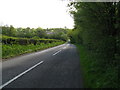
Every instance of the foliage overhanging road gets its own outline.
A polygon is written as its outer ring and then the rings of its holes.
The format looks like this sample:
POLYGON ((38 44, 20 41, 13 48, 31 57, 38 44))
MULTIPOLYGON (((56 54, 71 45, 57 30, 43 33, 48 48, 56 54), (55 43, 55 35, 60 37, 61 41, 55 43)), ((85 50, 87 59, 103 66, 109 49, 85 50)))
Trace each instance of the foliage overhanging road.
POLYGON ((80 69, 81 69, 80 66, 79 57, 77 53, 76 48, 74 45, 70 44, 65 44, 52 48, 48 49, 38 52, 29 54, 15 58, 5 61, 1 64, 3 64, 2 70, 3 70, 2 76, 3 74, 3 85, 6 85, 2 88, 82 88, 83 86, 82 79, 82 75, 80 69), (34 66, 34 65, 38 65, 32 69, 22 75, 18 77, 17 76, 34 66), (13 80, 11 81, 9 83, 9 80, 13 80), (36 64, 40 63, 39 64, 39 65, 36 64), (16 79, 14 78, 17 77, 16 79))

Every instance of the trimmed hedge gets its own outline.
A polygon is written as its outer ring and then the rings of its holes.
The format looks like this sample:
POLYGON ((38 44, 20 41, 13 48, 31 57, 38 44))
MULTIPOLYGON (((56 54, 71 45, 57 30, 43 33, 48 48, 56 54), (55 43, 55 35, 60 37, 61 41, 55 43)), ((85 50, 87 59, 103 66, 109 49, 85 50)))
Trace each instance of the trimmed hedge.
POLYGON ((42 43, 46 43, 44 44, 55 42, 59 42, 62 40, 50 39, 37 39, 23 38, 10 37, 8 36, 2 35, 2 44, 16 44, 25 45, 32 44, 36 45, 42 43))

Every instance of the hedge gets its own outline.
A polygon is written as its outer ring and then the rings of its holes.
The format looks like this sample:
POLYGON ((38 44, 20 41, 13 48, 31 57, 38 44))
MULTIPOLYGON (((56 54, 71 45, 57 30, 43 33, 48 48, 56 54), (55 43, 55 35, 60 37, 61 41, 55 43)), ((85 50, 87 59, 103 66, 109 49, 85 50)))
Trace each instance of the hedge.
POLYGON ((32 44, 37 45, 35 44, 46 43, 44 44, 55 42, 59 42, 62 40, 52 39, 38 39, 24 38, 11 37, 3 35, 2 36, 2 44, 16 44, 25 45, 32 44))

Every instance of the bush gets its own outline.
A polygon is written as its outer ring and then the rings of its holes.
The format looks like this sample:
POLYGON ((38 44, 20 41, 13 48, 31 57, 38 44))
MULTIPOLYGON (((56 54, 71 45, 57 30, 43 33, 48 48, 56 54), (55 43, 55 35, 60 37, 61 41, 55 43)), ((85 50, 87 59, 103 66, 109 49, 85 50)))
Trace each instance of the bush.
POLYGON ((61 42, 61 40, 51 39, 33 39, 25 38, 21 38, 11 37, 3 35, 2 38, 2 43, 5 44, 12 44, 10 45, 15 44, 25 45, 32 44, 36 45, 42 43, 46 43, 44 44, 55 42, 61 42))
POLYGON ((49 44, 42 43, 34 45, 35 44, 23 45, 15 44, 9 45, 3 44, 2 47, 2 58, 7 58, 15 56, 22 54, 31 52, 40 50, 55 46, 59 45, 64 43, 64 41, 60 41, 62 42, 58 42, 48 43, 49 44))

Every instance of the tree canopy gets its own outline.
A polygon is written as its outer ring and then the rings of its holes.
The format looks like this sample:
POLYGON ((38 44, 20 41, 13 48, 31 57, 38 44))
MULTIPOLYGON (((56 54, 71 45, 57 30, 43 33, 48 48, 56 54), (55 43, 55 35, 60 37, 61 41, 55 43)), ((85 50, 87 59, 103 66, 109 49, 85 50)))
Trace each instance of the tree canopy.
POLYGON ((12 26, 4 26, 0 27, 2 28, 2 34, 4 35, 16 37, 27 38, 37 38, 35 39, 40 38, 45 38, 50 39, 48 38, 53 39, 58 39, 62 40, 67 41, 68 37, 67 39, 67 32, 70 30, 66 28, 65 29, 63 28, 51 28, 47 29, 49 28, 45 29, 40 28, 42 27, 34 28, 29 28, 31 27, 23 28, 19 27, 21 28, 15 28, 11 25, 12 26))
POLYGON ((72 43, 77 43, 82 45, 86 47, 90 52, 91 53, 96 53, 97 61, 96 59, 96 64, 100 67, 106 67, 107 69, 108 65, 109 65, 117 68, 119 65, 118 61, 120 60, 120 2, 83 2, 72 2, 68 5, 70 8, 70 14, 73 16, 75 25, 73 30, 69 32, 69 34, 68 35, 71 40, 72 43))

